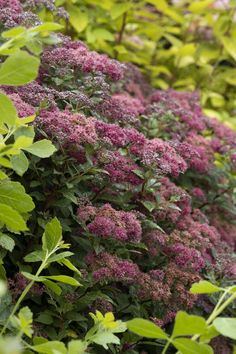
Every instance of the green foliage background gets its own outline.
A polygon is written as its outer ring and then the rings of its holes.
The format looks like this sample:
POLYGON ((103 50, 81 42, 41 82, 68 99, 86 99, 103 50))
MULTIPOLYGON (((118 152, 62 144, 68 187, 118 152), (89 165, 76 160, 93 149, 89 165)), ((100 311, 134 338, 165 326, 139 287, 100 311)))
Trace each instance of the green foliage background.
MULTIPOLYGON (((106 0, 102 1, 96 0, 57 0, 56 5, 64 6, 70 15, 69 19, 65 24, 65 33, 83 40, 94 50, 106 53, 122 61, 128 61, 138 65, 151 80, 153 86, 162 89, 173 88, 179 90, 188 91, 199 90, 201 97, 201 102, 205 109, 205 113, 218 118, 236 129, 236 43, 234 39, 236 35, 236 0, 228 1, 228 6, 220 7, 212 0, 191 1, 187 0, 172 1, 164 0, 133 1, 106 0)), ((43 10, 39 13, 43 19, 50 20, 52 15, 43 10)))

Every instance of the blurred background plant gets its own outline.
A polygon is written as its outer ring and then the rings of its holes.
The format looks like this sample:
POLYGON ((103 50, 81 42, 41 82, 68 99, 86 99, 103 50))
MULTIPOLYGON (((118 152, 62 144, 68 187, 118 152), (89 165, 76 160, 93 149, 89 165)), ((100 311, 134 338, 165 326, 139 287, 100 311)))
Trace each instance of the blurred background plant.
MULTIPOLYGON (((97 51, 104 52, 121 61, 128 61, 138 65, 151 81, 154 87, 164 89, 172 88, 184 91, 199 91, 201 96, 201 102, 205 109, 206 114, 218 118, 236 129, 236 94, 235 90, 236 82, 236 44, 234 40, 236 32, 236 0, 224 0, 220 1, 208 0, 195 1, 187 0, 151 0, 147 1, 93 0, 56 0, 55 5, 59 8, 64 7, 70 16, 59 20, 65 24, 65 32, 75 38, 81 39, 88 43, 89 47, 97 51)), ((51 20, 57 11, 51 12, 45 8, 38 8, 40 17, 44 20, 51 20)))

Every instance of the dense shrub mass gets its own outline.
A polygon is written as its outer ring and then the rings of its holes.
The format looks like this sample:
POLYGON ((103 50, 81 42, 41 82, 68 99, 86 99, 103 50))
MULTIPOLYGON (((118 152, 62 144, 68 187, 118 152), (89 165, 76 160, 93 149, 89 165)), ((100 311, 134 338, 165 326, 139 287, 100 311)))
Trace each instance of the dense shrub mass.
MULTIPOLYGON (((236 133, 217 121, 203 115, 197 93, 154 90, 136 68, 89 50, 85 44, 60 34, 57 43, 45 48, 41 56, 41 66, 37 80, 21 87, 1 86, 1 91, 7 93, 16 106, 20 117, 36 114, 35 126, 38 140, 47 137, 57 146, 57 151, 51 158, 44 160, 31 156, 29 169, 22 178, 17 177, 34 199, 36 207, 28 224, 27 240, 18 239, 11 255, 2 252, 13 303, 28 281, 18 272, 30 266, 22 258, 29 252, 40 248, 42 229, 50 218, 56 216, 61 222, 66 240, 72 244, 73 262, 82 272, 81 287, 72 292, 70 287, 64 285, 61 297, 42 286, 34 286, 25 302, 30 304, 38 323, 35 332, 51 339, 73 336, 72 331, 83 333, 87 327, 86 316, 90 310, 95 308, 104 313, 111 310, 120 318, 142 317, 151 319, 162 326, 169 325, 179 309, 208 313, 214 299, 210 301, 189 293, 190 285, 204 277, 221 285, 232 284, 236 276, 235 248, 236 234, 235 219, 236 133), (58 323, 50 324, 57 319, 58 323)), ((33 15, 24 11, 24 4, 14 0, 1 2, 0 21, 4 25, 10 21, 25 25, 25 19, 38 22, 33 15)), ((53 266, 48 269, 49 274, 59 274, 59 266, 53 266)), ((47 1, 34 1, 33 7, 39 4, 49 6, 47 1)))

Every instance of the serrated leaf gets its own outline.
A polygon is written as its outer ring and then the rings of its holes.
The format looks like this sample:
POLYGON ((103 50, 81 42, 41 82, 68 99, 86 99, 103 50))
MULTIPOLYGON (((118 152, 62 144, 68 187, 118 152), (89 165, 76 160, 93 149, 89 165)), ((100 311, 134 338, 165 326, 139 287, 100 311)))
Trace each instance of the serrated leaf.
POLYGON ((15 245, 15 241, 9 236, 0 232, 0 246, 9 251, 12 252, 13 249, 15 245))
POLYGON ((13 126, 15 124, 17 116, 17 112, 15 107, 13 103, 9 97, 2 93, 0 93, 0 123, 5 123, 9 126, 13 126))
POLYGON ((221 317, 217 317, 213 322, 213 324, 217 331, 221 334, 232 339, 236 339, 236 318, 231 318, 221 317))
POLYGON ((207 332, 207 327, 205 319, 199 316, 192 315, 188 315, 186 312, 180 311, 176 315, 174 328, 173 332, 173 336, 175 337, 180 336, 185 336, 197 334, 203 334, 207 332))
POLYGON ((112 333, 109 331, 102 331, 104 332, 99 332, 92 337, 92 341, 97 344, 102 346, 106 349, 108 349, 108 344, 112 344, 110 343, 116 344, 120 344, 120 339, 112 333))
POLYGON ((21 309, 18 315, 18 321, 20 329, 24 334, 31 338, 33 333, 32 325, 33 319, 33 315, 31 311, 28 307, 25 307, 21 309))
POLYGON ((150 321, 143 319, 140 318, 136 318, 127 322, 126 321, 127 328, 134 333, 141 336, 149 338, 160 339, 167 339, 168 337, 167 335, 161 328, 150 321))
POLYGON ((197 283, 194 283, 191 288, 190 291, 192 294, 204 294, 218 292, 223 290, 219 287, 207 281, 203 280, 197 283))
POLYGON ((46 279, 52 280, 68 284, 74 286, 80 286, 81 284, 75 279, 69 276, 63 275, 55 275, 53 276, 45 276, 46 279))
POLYGON ((52 155, 56 150, 55 146, 48 140, 45 139, 38 141, 31 145, 30 147, 24 148, 24 150, 31 153, 32 154, 42 158, 46 158, 52 155))
POLYGON ((20 176, 24 176, 22 175, 28 170, 29 164, 28 160, 23 151, 22 150, 19 154, 11 156, 10 160, 12 165, 13 170, 20 176))
POLYGON ((38 74, 38 70, 40 62, 39 59, 29 54, 25 51, 19 51, 12 55, 8 57, 4 63, 0 67, 0 85, 12 85, 14 86, 26 84, 30 82, 36 78, 38 74))
POLYGON ((28 229, 26 224, 24 220, 20 214, 15 210, 11 207, 5 204, 0 203, 0 222, 2 222, 6 226, 9 231, 15 232, 17 233, 21 231, 25 231, 28 229))
POLYGON ((49 252, 47 253, 51 253, 58 245, 62 239, 62 228, 60 223, 58 219, 57 218, 53 218, 50 222, 46 224, 45 229, 42 240, 42 246, 43 250, 49 252))
POLYGON ((17 211, 25 213, 33 210, 35 206, 33 202, 31 197, 27 194, 26 193, 24 188, 19 182, 15 182, 8 180, 4 180, 0 182, 0 199, 2 203, 6 204, 14 209, 18 210, 17 211))
POLYGON ((24 260, 27 262, 39 262, 43 260, 43 252, 39 250, 35 251, 34 251, 24 257, 24 260))

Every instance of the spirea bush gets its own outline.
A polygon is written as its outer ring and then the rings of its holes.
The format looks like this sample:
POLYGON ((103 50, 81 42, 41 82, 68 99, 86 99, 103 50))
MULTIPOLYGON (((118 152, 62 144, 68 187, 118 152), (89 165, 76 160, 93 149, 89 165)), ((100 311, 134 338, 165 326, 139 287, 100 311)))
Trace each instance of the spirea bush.
MULTIPOLYGON (((7 279, 10 292, 0 313, 2 324, 9 315, 11 307, 31 281, 36 281, 22 302, 30 308, 34 316, 34 334, 52 340, 64 340, 80 337, 91 327, 88 317, 89 312, 98 310, 103 314, 111 311, 120 319, 139 317, 151 320, 168 331, 178 311, 182 310, 205 315, 209 314, 217 301, 213 294, 209 299, 189 292, 191 285, 202 279, 207 279, 219 286, 231 286, 236 278, 235 244, 236 238, 235 216, 236 212, 236 133, 216 120, 204 116, 197 93, 177 92, 173 90, 161 91, 153 89, 136 67, 129 63, 125 64, 91 50, 83 43, 60 34, 47 41, 47 46, 27 44, 27 50, 34 55, 40 53, 41 63, 37 80, 21 86, 3 84, 0 89, 15 105, 19 117, 37 116, 32 124, 36 133, 36 140, 49 139, 58 149, 53 155, 43 160, 39 154, 29 155, 29 168, 21 174, 16 168, 11 177, 22 184, 34 201, 35 206, 27 223, 28 227, 22 235, 14 235, 8 227, 8 233, 15 241, 11 250, 0 239, 1 253, 1 275, 7 279), (61 258, 56 255, 54 261, 44 267, 45 275, 37 279, 38 262, 43 261, 41 236, 45 229, 53 232, 49 222, 55 216, 60 221, 63 231, 63 239, 70 245, 70 251, 64 251, 63 259, 70 256, 71 261, 60 262, 61 258), (81 272, 80 282, 82 286, 71 288, 76 284, 65 278, 56 278, 63 272, 68 278, 78 268, 81 272), (61 265, 66 265, 68 269, 67 276, 65 269, 61 265), (51 280, 60 280, 56 284, 51 280)), ((35 26, 39 20, 33 13, 25 12, 24 5, 17 0, 1 1, 0 19, 3 29, 7 21, 13 21, 11 25, 35 26)), ((128 353, 134 340, 125 333, 119 350, 128 353)), ((49 1, 33 1, 31 7, 42 5, 49 6, 49 1)), ((233 303, 227 309, 227 316, 232 316, 235 307, 233 303)))

